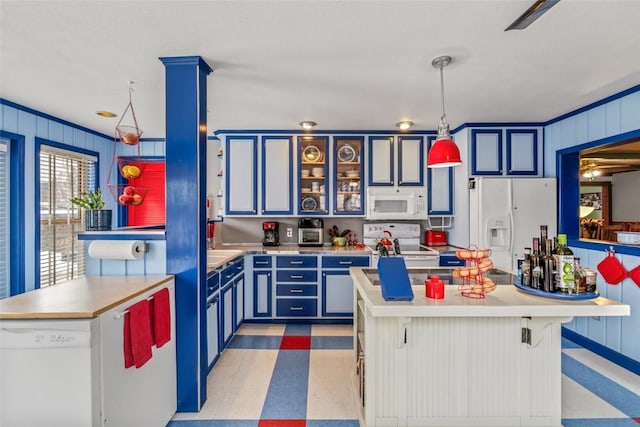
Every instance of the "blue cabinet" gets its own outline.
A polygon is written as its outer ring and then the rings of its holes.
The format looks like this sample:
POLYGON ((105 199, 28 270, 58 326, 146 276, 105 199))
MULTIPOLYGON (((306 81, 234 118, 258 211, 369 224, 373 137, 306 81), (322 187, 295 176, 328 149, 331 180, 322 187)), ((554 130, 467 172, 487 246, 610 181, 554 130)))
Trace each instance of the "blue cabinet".
POLYGON ((262 137, 261 152, 262 156, 261 169, 261 214, 266 215, 289 215, 293 214, 293 170, 292 166, 293 152, 292 136, 271 136, 269 137, 262 137))
POLYGON ((470 157, 471 161, 471 175, 498 176, 539 176, 539 146, 538 141, 539 130, 534 128, 506 128, 502 129, 471 129, 470 157))
POLYGON ((364 210, 365 198, 363 197, 364 191, 364 137, 360 136, 335 136, 333 139, 334 143, 333 156, 333 178, 332 182, 333 188, 333 214, 337 216, 347 216, 364 215, 364 210))
POLYGON ((299 168, 298 173, 299 179, 298 214, 303 215, 324 215, 328 214, 328 182, 329 162, 328 137, 314 136, 298 137, 299 147, 299 168))
POLYGON ((321 313, 323 317, 353 317, 353 299, 354 291, 353 286, 353 281, 349 273, 349 267, 363 267, 371 265, 369 256, 322 256, 322 275, 321 313))
MULTIPOLYGON (((446 168, 427 168, 427 180, 428 214, 433 216, 442 215, 453 215, 454 179, 454 170, 451 166, 446 168)), ((437 136, 435 136, 427 136, 429 151, 437 136)))
POLYGON ((272 317, 272 274, 271 270, 254 270, 253 274, 252 297, 253 302, 252 306, 254 318, 268 318, 272 317))
POLYGON ((253 136, 235 136, 226 138, 226 150, 224 154, 226 158, 225 168, 226 178, 225 192, 223 195, 226 205, 226 215, 257 215, 257 137, 253 136))
POLYGON ((369 158, 369 166, 368 185, 376 186, 424 186, 424 172, 426 165, 424 158, 424 138, 419 135, 402 135, 400 136, 369 136, 368 154, 369 158))
POLYGON ((318 274, 317 265, 317 256, 313 255, 299 255, 295 256, 276 256, 276 317, 317 317, 318 274))

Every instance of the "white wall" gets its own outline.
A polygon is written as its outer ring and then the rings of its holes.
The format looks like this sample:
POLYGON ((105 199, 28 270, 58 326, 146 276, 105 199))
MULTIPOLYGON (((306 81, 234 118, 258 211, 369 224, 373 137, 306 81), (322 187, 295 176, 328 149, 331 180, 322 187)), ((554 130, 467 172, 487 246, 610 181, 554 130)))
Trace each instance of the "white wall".
POLYGON ((627 221, 640 222, 640 188, 637 187, 640 180, 640 171, 634 171, 632 172, 620 173, 613 175, 612 184, 612 205, 613 221, 627 221))

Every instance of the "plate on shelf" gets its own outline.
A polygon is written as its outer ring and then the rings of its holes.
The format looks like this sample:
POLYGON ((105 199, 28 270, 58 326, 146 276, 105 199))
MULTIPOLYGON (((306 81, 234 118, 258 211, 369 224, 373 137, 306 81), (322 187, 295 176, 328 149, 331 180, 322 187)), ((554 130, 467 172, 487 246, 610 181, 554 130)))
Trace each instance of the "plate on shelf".
POLYGON ((356 158, 357 154, 355 149, 350 145, 349 144, 345 144, 339 149, 337 154, 338 156, 338 160, 341 162, 354 162, 356 158))
POLYGON ((599 297, 600 295, 598 291, 592 293, 572 294, 559 293, 561 292, 552 293, 522 285, 516 282, 514 286, 521 291, 532 295, 545 297, 550 298, 568 300, 584 300, 593 299, 599 297))
POLYGON ((303 149, 302 154, 303 157, 306 162, 321 162, 323 156, 322 152, 319 148, 314 145, 309 145, 303 149))
POLYGON ((312 190, 309 188, 302 188, 302 193, 310 193, 312 190))
POLYGON ((308 196, 303 198, 301 204, 302 210, 309 211, 316 210, 317 208, 317 201, 312 197, 308 196))

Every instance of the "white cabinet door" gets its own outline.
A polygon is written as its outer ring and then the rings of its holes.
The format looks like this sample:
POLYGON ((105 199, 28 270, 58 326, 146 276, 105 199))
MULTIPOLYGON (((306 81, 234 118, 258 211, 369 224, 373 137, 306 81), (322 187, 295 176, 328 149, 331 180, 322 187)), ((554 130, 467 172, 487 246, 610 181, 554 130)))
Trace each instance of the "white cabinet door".
POLYGON ((394 136, 369 137, 369 185, 394 185, 394 136))
POLYGON ((538 175, 538 131, 535 129, 506 129, 506 153, 507 175, 538 175))
POLYGON ((502 166, 502 129, 476 129, 471 131, 471 175, 502 175, 503 171, 502 166))
POLYGON ((403 186, 421 186, 424 182, 424 171, 426 168, 426 164, 424 161, 424 151, 423 138, 420 136, 398 136, 398 185, 403 186))
POLYGON ((236 314, 235 318, 234 331, 236 331, 244 319, 244 291, 245 281, 244 274, 242 274, 235 279, 234 280, 234 284, 236 295, 236 314))
POLYGON ((326 271, 322 273, 322 316, 353 316, 353 282, 348 270, 342 271, 326 271))
POLYGON ((257 137, 228 137, 226 143, 226 171, 227 177, 224 197, 226 201, 226 215, 255 215, 257 211, 257 137))
POLYGON ((291 137, 263 137, 262 142, 262 182, 261 186, 262 202, 261 213, 266 215, 275 214, 292 214, 293 210, 292 206, 293 194, 292 159, 292 141, 291 137))
POLYGON ((219 339, 218 332, 219 324, 218 326, 219 318, 219 295, 215 295, 207 301, 207 307, 206 315, 207 325, 208 366, 211 367, 211 365, 219 354, 219 339))

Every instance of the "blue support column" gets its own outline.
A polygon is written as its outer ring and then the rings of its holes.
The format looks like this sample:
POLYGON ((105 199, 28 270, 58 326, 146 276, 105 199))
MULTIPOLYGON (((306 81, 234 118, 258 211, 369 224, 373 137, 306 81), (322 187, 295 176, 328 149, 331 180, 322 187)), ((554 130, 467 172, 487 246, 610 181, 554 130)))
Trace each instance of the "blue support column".
POLYGON ((177 378, 177 409, 181 412, 199 411, 206 398, 207 355, 206 338, 206 240, 205 235, 206 213, 205 203, 206 195, 206 118, 207 114, 206 91, 207 75, 213 71, 200 56, 159 58, 165 66, 166 76, 166 225, 167 273, 175 275, 177 378))

